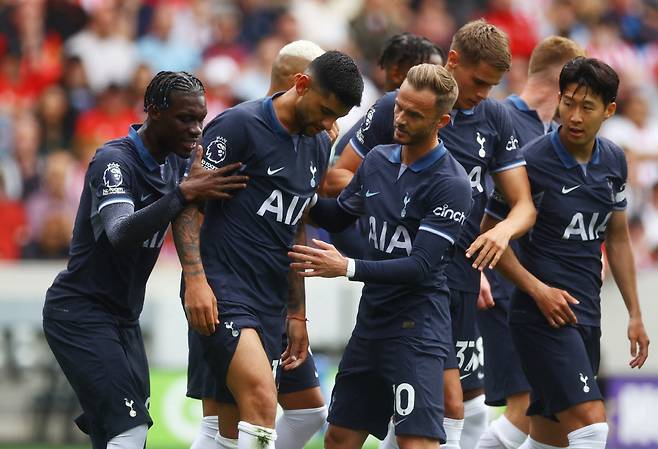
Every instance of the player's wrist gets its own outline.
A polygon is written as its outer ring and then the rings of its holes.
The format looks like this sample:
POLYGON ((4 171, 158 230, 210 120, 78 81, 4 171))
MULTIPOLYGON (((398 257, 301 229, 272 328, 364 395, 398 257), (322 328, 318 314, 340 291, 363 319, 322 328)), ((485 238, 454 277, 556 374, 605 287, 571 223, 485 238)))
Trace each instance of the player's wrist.
POLYGON ((293 320, 305 322, 309 322, 305 315, 305 313, 302 313, 298 312, 296 313, 291 313, 287 314, 287 319, 289 320, 293 320))
POLYGON ((350 258, 346 258, 346 264, 345 273, 344 275, 349 279, 353 278, 355 276, 356 272, 356 264, 354 259, 350 258))

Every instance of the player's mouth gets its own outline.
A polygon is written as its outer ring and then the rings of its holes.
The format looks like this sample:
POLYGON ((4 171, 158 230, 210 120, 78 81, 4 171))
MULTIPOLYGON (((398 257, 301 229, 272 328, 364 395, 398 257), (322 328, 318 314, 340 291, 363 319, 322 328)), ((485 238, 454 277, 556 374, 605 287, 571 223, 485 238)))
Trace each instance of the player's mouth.
POLYGON ((577 139, 584 137, 585 133, 585 131, 579 128, 568 127, 568 133, 572 138, 577 139))
POLYGON ((394 132, 394 137, 397 138, 402 138, 400 137, 408 136, 408 132, 396 126, 394 132))
POLYGON ((194 151, 198 143, 198 139, 193 139, 195 140, 186 140, 182 142, 183 147, 184 147, 186 152, 190 152, 194 151))

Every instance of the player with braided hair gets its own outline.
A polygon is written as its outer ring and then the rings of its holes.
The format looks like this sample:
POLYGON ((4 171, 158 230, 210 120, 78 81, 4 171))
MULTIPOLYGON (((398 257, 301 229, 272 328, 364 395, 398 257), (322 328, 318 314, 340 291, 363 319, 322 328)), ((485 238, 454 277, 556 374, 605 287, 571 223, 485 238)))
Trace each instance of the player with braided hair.
POLYGON ((74 228, 68 266, 57 277, 47 292, 43 314, 43 326, 47 341, 79 400, 84 412, 75 422, 91 439, 93 448, 140 449, 144 447, 148 427, 153 424, 148 412, 149 392, 148 366, 138 320, 143 306, 146 283, 156 261, 170 222, 188 203, 208 199, 228 199, 231 192, 246 187, 246 176, 225 176, 239 167, 239 162, 215 171, 202 170, 200 162, 202 153, 199 140, 206 111, 204 88, 198 79, 186 72, 159 72, 147 87, 144 104, 147 117, 142 125, 132 125, 127 136, 107 142, 97 151, 88 168, 74 228), (197 153, 187 176, 181 183, 188 158, 196 149, 197 153))

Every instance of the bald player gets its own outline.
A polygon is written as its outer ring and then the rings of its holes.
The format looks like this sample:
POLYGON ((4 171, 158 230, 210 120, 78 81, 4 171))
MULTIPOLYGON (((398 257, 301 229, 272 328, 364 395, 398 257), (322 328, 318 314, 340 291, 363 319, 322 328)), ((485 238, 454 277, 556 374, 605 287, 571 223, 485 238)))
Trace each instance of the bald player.
MULTIPOLYGON (((283 414, 276 422, 277 439, 275 445, 277 449, 302 449, 308 440, 319 430, 326 420, 327 408, 324 402, 313 357, 310 351, 306 361, 296 369, 288 371, 282 369, 280 377, 278 401, 283 409, 283 414)), ((202 355, 197 339, 189 338, 190 352, 188 363, 188 397, 202 400, 203 410, 203 420, 191 449, 213 449, 217 447, 215 437, 218 433, 218 415, 220 406, 217 400, 217 387, 215 379, 202 355)), ((267 96, 287 90, 294 85, 294 76, 304 71, 312 60, 323 54, 324 50, 309 40, 299 40, 288 44, 280 50, 272 67, 270 87, 267 96)), ((298 276, 291 275, 289 279, 290 283, 289 295, 304 295, 304 279, 298 276)), ((296 240, 297 244, 305 244, 305 234, 302 226, 296 240)), ((288 339, 284 334, 282 351, 286 349, 288 339)), ((338 131, 335 127, 329 134, 333 140, 338 131)))

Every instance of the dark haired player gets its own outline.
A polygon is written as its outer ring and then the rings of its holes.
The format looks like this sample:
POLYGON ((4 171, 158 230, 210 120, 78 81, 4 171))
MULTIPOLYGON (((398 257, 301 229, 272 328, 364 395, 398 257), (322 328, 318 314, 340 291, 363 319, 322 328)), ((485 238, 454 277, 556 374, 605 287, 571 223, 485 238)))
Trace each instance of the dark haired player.
POLYGON ((230 198, 230 191, 245 188, 246 176, 223 176, 239 167, 237 163, 213 174, 200 167, 200 156, 196 159, 186 180, 180 183, 188 156, 197 148, 206 111, 204 88, 197 78, 184 72, 160 72, 151 81, 145 93, 144 106, 147 116, 143 125, 132 125, 128 136, 108 142, 97 151, 88 168, 75 224, 68 268, 59 274, 47 292, 43 313, 43 326, 47 341, 80 401, 84 413, 75 422, 91 437, 93 448, 144 448, 148 427, 153 423, 148 412, 149 390, 148 368, 138 319, 143 306, 146 282, 156 261, 169 223, 189 203, 197 200, 230 198))
POLYGON ((273 448, 276 435, 274 428, 277 395, 275 379, 281 356, 281 338, 287 318, 288 347, 281 362, 284 367, 295 368, 305 360, 308 342, 305 319, 305 304, 290 302, 297 298, 288 295, 288 265, 287 250, 291 247, 297 226, 327 167, 331 142, 325 130, 330 130, 335 120, 360 103, 363 81, 353 60, 340 52, 330 51, 314 59, 305 72, 295 76, 295 85, 287 91, 262 99, 243 103, 220 114, 206 126, 203 136, 205 151, 202 163, 211 170, 239 160, 244 163, 244 173, 250 176, 250 188, 240 192, 229 202, 207 202, 202 228, 198 230, 198 211, 188 208, 175 223, 174 230, 186 284, 185 304, 196 303, 206 306, 198 309, 200 320, 191 323, 201 341, 205 357, 219 384, 219 447, 273 448), (218 308, 222 323, 216 320, 218 308))
MULTIPOLYGON (((471 182, 474 204, 456 247, 452 262, 447 269, 448 285, 451 291, 451 315, 455 350, 447 362, 444 377, 446 416, 444 425, 448 438, 444 448, 456 448, 461 440, 464 448, 475 446, 486 427, 487 419, 483 391, 483 362, 482 341, 476 323, 476 303, 479 293, 480 273, 472 267, 493 265, 510 239, 522 234, 533 224, 534 212, 522 154, 518 151, 517 140, 508 111, 498 102, 487 97, 492 87, 499 83, 511 62, 507 37, 493 25, 480 20, 465 24, 454 36, 445 67, 454 77, 459 87, 459 96, 451 113, 451 122, 441 130, 441 138, 450 153, 466 170, 471 182), (486 174, 490 172, 512 205, 513 213, 504 221, 488 232, 478 236, 487 196, 484 183, 486 174), (486 256, 473 262, 467 259, 466 252, 473 254, 480 248, 486 248, 481 253, 486 256)), ((394 130, 394 108, 398 92, 389 92, 379 99, 363 126, 351 141, 353 147, 362 156, 368 153, 374 146, 393 142, 394 130)), ((356 171, 358 164, 349 167, 356 171)))
MULTIPOLYGON (((641 368, 647 358, 649 341, 643 323, 637 295, 634 263, 628 234, 625 190, 627 167, 623 151, 612 142, 597 135, 603 121, 614 114, 619 80, 613 69, 596 59, 579 57, 566 64, 559 75, 559 115, 563 124, 558 130, 532 141, 524 149, 533 196, 537 204, 538 216, 534 228, 520 240, 519 260, 509 249, 498 264, 500 271, 516 284, 511 306, 510 327, 524 370, 532 388, 529 414, 531 418, 530 435, 521 449, 549 449, 559 447, 605 449, 608 430, 603 399, 596 381, 600 354, 600 330, 601 244, 605 240, 610 266, 630 315, 628 337, 631 343, 631 368, 641 368)), ((505 216, 507 207, 501 196, 496 193, 490 200, 483 225, 485 229, 496 222, 493 218, 505 216)))
MULTIPOLYGON (((478 443, 477 449, 516 449, 524 442, 529 431, 530 419, 525 415, 529 402, 530 386, 525 376, 509 330, 508 320, 511 294, 514 286, 495 270, 486 270, 485 274, 490 283, 492 304, 482 304, 486 309, 477 312, 478 325, 482 334, 485 357, 484 374, 486 404, 490 406, 505 406, 505 411, 501 416, 492 421, 478 443)), ((570 39, 558 36, 551 36, 541 41, 533 50, 528 67, 528 78, 520 95, 511 95, 502 103, 509 111, 521 148, 532 140, 553 130, 556 126, 553 120, 558 104, 558 86, 559 74, 565 63, 578 56, 584 55, 583 49, 570 39)), ((493 191, 493 182, 487 179, 488 192, 493 191)), ((485 287, 480 294, 484 295, 485 287)), ((517 248, 514 241, 512 247, 517 248)))
MULTIPOLYGON (((278 391, 278 401, 284 411, 276 422, 276 447, 283 449, 301 449, 326 421, 327 409, 322 393, 313 357, 309 349, 308 357, 299 367, 289 370, 282 370, 279 380, 278 391)), ((217 392, 217 382, 202 354, 201 343, 190 326, 188 333, 189 350, 188 363, 188 381, 187 396, 202 400, 203 416, 200 428, 190 449, 215 449, 218 430, 218 421, 219 405, 216 398, 217 392)), ((298 40, 288 44, 279 51, 271 70, 271 80, 268 95, 287 90, 294 85, 296 74, 303 73, 313 59, 323 54, 324 50, 312 42, 305 40, 298 40)), ((289 281, 290 295, 304 295, 304 280, 292 272, 289 281)), ((304 226, 299 226, 297 239, 305 244, 304 226)), ((287 346, 287 338, 284 333, 283 351, 287 346)))
POLYGON ((294 262, 291 266, 303 276, 344 277, 365 282, 355 328, 341 360, 329 412, 330 425, 324 441, 326 449, 356 449, 361 447, 369 433, 384 439, 391 417, 397 442, 402 449, 422 449, 437 448, 447 439, 443 427, 443 391, 440 375, 451 347, 449 296, 445 272, 451 253, 466 220, 472 201, 469 181, 463 168, 449 153, 436 135, 451 121, 449 113, 458 96, 457 83, 445 68, 431 64, 421 64, 410 69, 400 89, 395 108, 395 144, 377 146, 367 155, 350 184, 337 199, 322 199, 310 210, 310 217, 320 225, 338 230, 363 215, 369 222, 368 249, 364 257, 356 260, 342 256, 332 245, 316 240, 317 248, 296 245, 290 255, 294 262))

